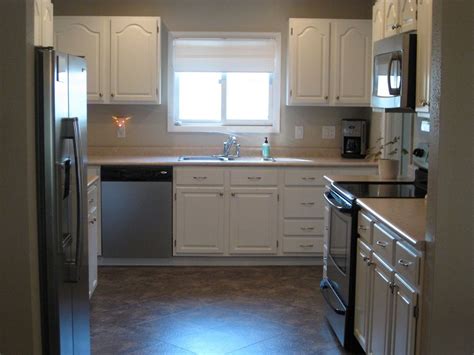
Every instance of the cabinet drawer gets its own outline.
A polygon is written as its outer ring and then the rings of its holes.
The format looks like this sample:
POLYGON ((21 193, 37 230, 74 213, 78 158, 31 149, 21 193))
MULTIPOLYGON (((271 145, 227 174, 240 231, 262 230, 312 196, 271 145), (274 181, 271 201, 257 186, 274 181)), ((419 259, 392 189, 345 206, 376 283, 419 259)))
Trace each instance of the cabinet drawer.
POLYGON ((94 212, 97 208, 97 203, 98 195, 97 186, 95 183, 88 188, 87 198, 88 204, 88 214, 90 214, 94 212))
POLYGON ((232 186, 268 186, 277 185, 278 182, 277 171, 272 169, 236 169, 231 171, 231 177, 230 181, 232 186))
POLYGON ((358 233, 362 239, 364 239, 367 243, 372 244, 372 227, 373 221, 368 216, 361 212, 359 212, 358 215, 358 233))
POLYGON ((374 224, 373 233, 373 241, 372 246, 374 251, 389 265, 393 265, 393 261, 396 239, 396 238, 381 228, 378 224, 374 224))
POLYGON ((324 226, 324 220, 284 220, 284 235, 300 235, 298 236, 307 235, 322 235, 324 226))
POLYGON ((179 185, 224 185, 224 170, 218 169, 200 168, 193 168, 191 169, 177 169, 176 174, 176 183, 179 185))
POLYGON ((323 218, 324 210, 323 193, 325 189, 323 186, 319 188, 285 188, 284 193, 284 218, 323 218))
POLYGON ((326 173, 321 169, 287 169, 285 172, 285 186, 321 186, 325 184, 322 176, 326 173))
POLYGON ((411 284, 418 285, 419 281, 420 263, 421 256, 408 245, 404 242, 397 242, 395 248, 395 270, 401 275, 411 284))
POLYGON ((283 253, 323 253, 323 237, 284 237, 283 240, 283 253))

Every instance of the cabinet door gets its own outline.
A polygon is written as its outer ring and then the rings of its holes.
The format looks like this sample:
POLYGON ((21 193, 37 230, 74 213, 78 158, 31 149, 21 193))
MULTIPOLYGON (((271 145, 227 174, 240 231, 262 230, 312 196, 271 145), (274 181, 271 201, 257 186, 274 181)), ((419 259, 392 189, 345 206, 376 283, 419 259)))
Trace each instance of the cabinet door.
POLYGON ((175 250, 177 254, 183 254, 187 253, 196 254, 218 254, 223 253, 225 232, 224 225, 224 188, 207 188, 203 187, 189 188, 182 188, 178 187, 176 190, 176 215, 175 250))
POLYGON ((42 25, 41 34, 41 45, 45 47, 53 47, 54 45, 53 23, 54 15, 53 13, 54 9, 53 5, 50 0, 42 0, 42 16, 41 27, 42 25))
POLYGON ((278 190, 275 188, 256 189, 231 189, 230 206, 230 254, 276 254, 278 207, 278 190))
POLYGON ((384 37, 388 37, 399 33, 399 0, 385 0, 384 19, 384 37))
POLYGON ((108 77, 108 35, 109 33, 107 25, 109 21, 105 18, 99 17, 71 17, 55 17, 54 28, 55 35, 54 36, 55 48, 59 51, 85 57, 87 62, 87 81, 88 103, 104 103, 108 101, 108 87, 107 83, 108 77))
POLYGON ((374 4, 373 8, 372 17, 372 38, 373 42, 380 40, 384 38, 384 11, 385 1, 383 0, 379 0, 374 4))
POLYGON ((41 40, 42 42, 42 1, 44 0, 34 0, 34 11, 33 15, 34 25, 34 45, 36 46, 40 46, 42 45, 41 40))
POLYGON ((417 29, 417 0, 399 0, 399 25, 401 26, 399 30, 400 32, 404 32, 413 31, 417 29))
POLYGON ((431 70, 431 40, 432 34, 432 0, 418 0, 417 46, 417 67, 416 90, 416 111, 419 112, 429 113, 430 80, 431 70))
POLYGON ((89 273, 89 298, 91 297, 97 285, 98 272, 97 259, 97 241, 98 231, 97 214, 97 210, 95 210, 94 213, 90 214, 88 220, 88 251, 89 273))
POLYGON ((373 259, 375 266, 371 276, 370 311, 370 342, 368 350, 368 354, 381 355, 388 354, 390 349, 390 340, 392 301, 392 292, 391 292, 393 276, 393 271, 375 254, 373 254, 373 259))
POLYGON ((393 306, 392 337, 392 350, 391 354, 396 355, 410 355, 415 353, 415 340, 417 313, 416 315, 415 308, 417 305, 417 292, 396 274, 395 279, 393 306))
POLYGON ((355 105, 370 106, 371 72, 371 59, 372 42, 371 35, 372 29, 370 20, 338 20, 331 23, 331 32, 333 33, 332 48, 332 55, 331 84, 333 92, 331 96, 331 104, 336 105, 355 105))
POLYGON ((111 86, 110 101, 116 103, 159 103, 159 72, 158 68, 159 64, 159 19, 155 18, 137 17, 120 17, 111 19, 111 86))
POLYGON ((329 105, 329 66, 330 55, 329 51, 330 31, 330 25, 329 20, 311 19, 290 19, 289 49, 288 68, 289 86, 288 97, 287 101, 289 105, 329 105))
POLYGON ((369 314, 370 300, 371 278, 371 250, 363 241, 359 239, 358 243, 356 261, 356 285, 355 298, 354 333, 355 336, 366 353, 368 352, 369 328, 369 314))

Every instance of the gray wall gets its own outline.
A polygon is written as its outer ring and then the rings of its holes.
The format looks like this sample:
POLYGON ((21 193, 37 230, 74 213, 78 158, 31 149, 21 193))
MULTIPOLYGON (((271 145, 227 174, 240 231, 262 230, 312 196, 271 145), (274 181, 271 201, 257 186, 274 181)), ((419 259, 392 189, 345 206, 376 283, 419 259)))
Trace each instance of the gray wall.
MULTIPOLYGON (((222 0, 75 0, 55 0, 55 15, 124 15, 161 16, 162 20, 169 31, 273 31, 282 33, 282 79, 281 133, 270 137, 272 144, 276 146, 287 146, 333 148, 340 148, 340 119, 345 118, 370 118, 370 110, 365 108, 333 108, 285 107, 284 88, 286 84, 286 57, 288 17, 353 18, 371 18, 371 0, 222 0), (337 125, 337 135, 335 140, 322 140, 321 129, 323 125, 337 125), (305 132, 303 140, 294 140, 294 125, 304 125, 305 132)), ((222 135, 189 133, 167 133, 166 80, 163 82, 164 102, 161 106, 151 106, 89 105, 89 146, 199 146, 220 145, 223 139, 222 135), (117 114, 134 116, 127 128, 127 138, 117 139, 111 116, 117 114)), ((256 146, 262 143, 262 135, 247 135, 241 139, 243 146, 256 146)))
POLYGON ((33 41, 32 22, 33 0, 0 0, 2 45, 4 49, 0 58, 0 246, 0 354, 39 354, 41 349, 39 313, 38 262, 37 258, 35 170, 34 133, 33 69, 33 41))
POLYGON ((474 129, 472 92, 473 78, 473 0, 435 0, 433 11, 434 20, 433 31, 433 44, 431 101, 431 113, 432 125, 430 153, 430 176, 428 196, 427 254, 424 277, 425 282, 423 310, 422 354, 472 354, 474 350, 472 333, 474 328, 473 319, 473 239, 474 235, 473 220, 474 212, 473 205, 474 193, 472 133, 474 129))

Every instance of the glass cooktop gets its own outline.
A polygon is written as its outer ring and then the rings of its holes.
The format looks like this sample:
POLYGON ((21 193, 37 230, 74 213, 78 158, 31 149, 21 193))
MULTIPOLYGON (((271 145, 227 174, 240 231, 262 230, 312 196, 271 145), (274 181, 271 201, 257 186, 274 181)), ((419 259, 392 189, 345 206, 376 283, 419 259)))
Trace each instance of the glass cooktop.
POLYGON ((417 186, 412 183, 397 184, 387 183, 336 183, 335 185, 343 192, 347 192, 355 198, 424 198, 426 194, 426 190, 417 186))

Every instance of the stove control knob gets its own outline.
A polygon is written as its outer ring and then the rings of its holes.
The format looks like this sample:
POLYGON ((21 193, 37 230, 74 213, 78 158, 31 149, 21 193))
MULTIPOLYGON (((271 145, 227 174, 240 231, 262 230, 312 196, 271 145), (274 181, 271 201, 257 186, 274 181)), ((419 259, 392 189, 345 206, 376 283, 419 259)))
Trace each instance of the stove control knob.
POLYGON ((415 150, 414 148, 413 154, 415 157, 419 157, 420 158, 424 156, 425 154, 425 153, 424 149, 420 148, 416 148, 415 150))

